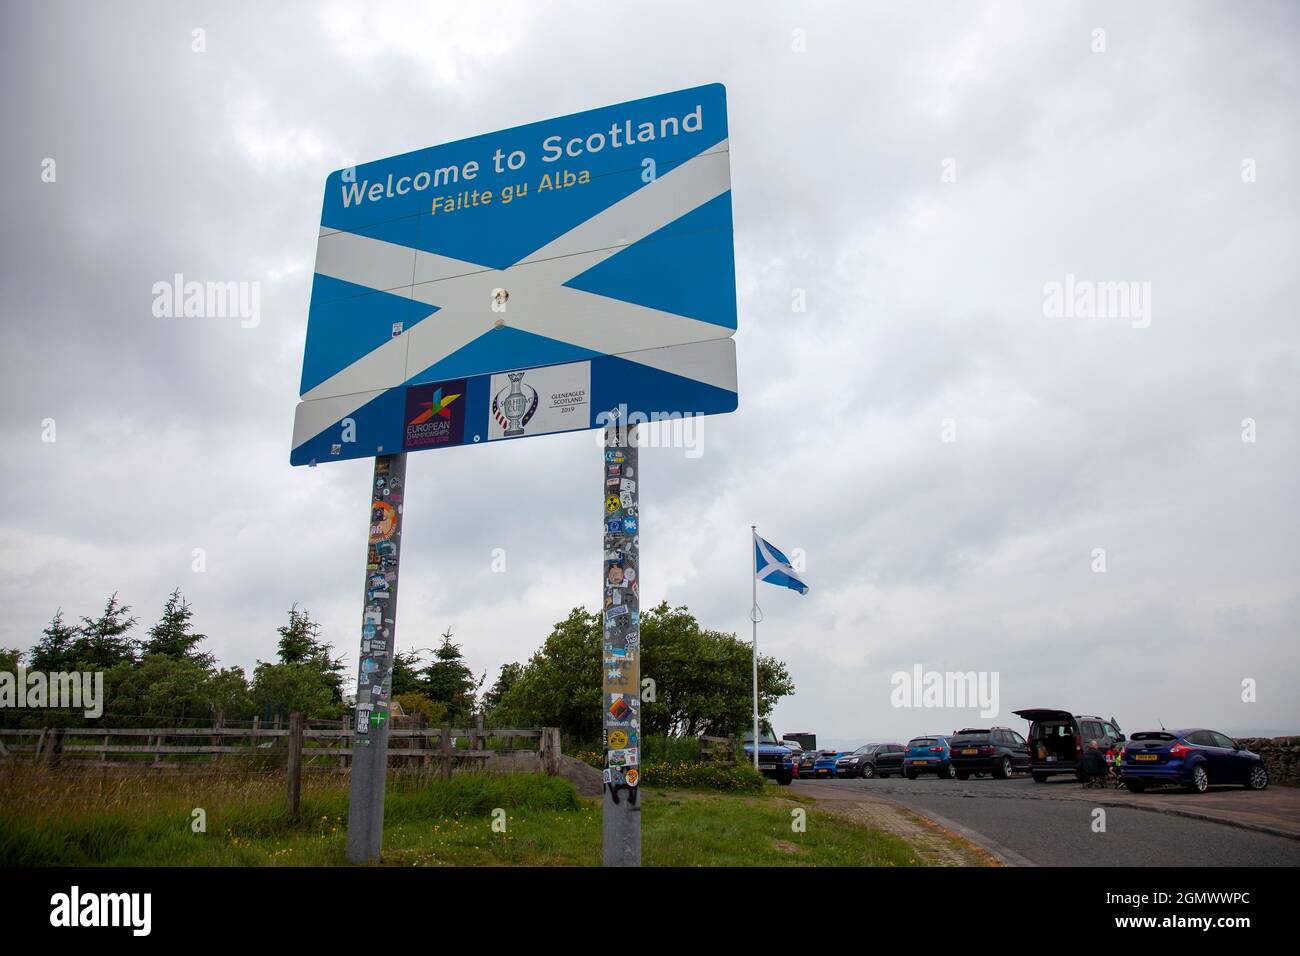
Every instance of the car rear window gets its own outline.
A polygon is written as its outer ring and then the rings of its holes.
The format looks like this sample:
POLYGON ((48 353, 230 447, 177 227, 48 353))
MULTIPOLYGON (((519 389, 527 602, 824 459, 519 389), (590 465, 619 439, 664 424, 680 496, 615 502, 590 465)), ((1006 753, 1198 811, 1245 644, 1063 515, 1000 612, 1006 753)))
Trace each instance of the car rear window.
POLYGON ((1059 719, 1040 722, 1034 724, 1033 735, 1035 739, 1042 739, 1054 737, 1066 737, 1073 736, 1073 730, 1071 722, 1059 719))
POLYGON ((951 742, 986 742, 990 737, 990 733, 986 731, 980 732, 961 733, 951 738, 951 742))
POLYGON ((1171 741, 1176 739, 1175 735, 1164 731, 1158 732, 1140 732, 1134 733, 1130 739, 1137 741, 1149 740, 1158 741, 1171 741))
POLYGON ((909 741, 909 747, 921 747, 934 745, 937 741, 933 738, 917 738, 909 741))

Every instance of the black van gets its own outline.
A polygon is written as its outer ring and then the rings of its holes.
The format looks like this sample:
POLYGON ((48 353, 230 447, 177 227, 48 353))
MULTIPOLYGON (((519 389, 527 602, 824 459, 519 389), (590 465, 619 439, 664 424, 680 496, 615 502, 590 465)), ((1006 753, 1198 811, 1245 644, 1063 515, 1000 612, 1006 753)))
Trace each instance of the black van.
POLYGON ((1030 722, 1028 738, 1030 753, 1030 770, 1034 782, 1043 783, 1052 775, 1071 773, 1081 780, 1088 779, 1082 767, 1084 755, 1089 750, 1095 750, 1104 756, 1105 752, 1127 740, 1114 718, 1108 720, 1088 715, 1072 715, 1067 711, 1052 709, 1032 708, 1012 712, 1030 722))

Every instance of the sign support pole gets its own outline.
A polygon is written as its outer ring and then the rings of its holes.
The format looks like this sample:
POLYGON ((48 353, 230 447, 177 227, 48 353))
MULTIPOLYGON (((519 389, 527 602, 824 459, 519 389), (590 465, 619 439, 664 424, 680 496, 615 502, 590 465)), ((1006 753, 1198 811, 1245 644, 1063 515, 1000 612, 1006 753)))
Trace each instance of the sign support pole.
POLYGON ((602 462, 604 541, 602 621, 602 694, 605 760, 602 822, 603 866, 641 866, 640 748, 641 712, 640 708, 639 567, 639 467, 635 427, 615 418, 606 429, 602 462))
POLYGON ((406 453, 376 456, 371 491, 369 537, 357 683, 346 854, 349 863, 378 863, 382 848, 389 726, 392 665, 395 648, 395 622, 406 465, 406 453))

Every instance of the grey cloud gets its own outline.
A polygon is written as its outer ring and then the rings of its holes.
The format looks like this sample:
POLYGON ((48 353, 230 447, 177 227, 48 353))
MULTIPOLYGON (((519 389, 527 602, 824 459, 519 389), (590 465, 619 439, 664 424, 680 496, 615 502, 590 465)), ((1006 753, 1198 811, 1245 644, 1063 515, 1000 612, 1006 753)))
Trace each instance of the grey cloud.
MULTIPOLYGON (((848 740, 947 729, 963 716, 891 709, 888 674, 912 667, 1000 670, 1004 707, 1062 702, 1136 721, 1187 719, 1233 730, 1296 730, 1297 516, 1296 180, 1297 14, 1292 6, 945 4, 929 12, 864 4, 674 4, 652 19, 627 6, 566 4, 543 15, 526 4, 460 11, 426 6, 228 6, 7 6, 3 14, 5 207, 0 438, 5 445, 0 523, 0 645, 30 646, 56 606, 88 614, 115 588, 148 620, 174 585, 185 587, 220 658, 245 665, 274 653, 274 628, 295 599, 320 616, 337 648, 353 657, 368 467, 363 462, 290 470, 287 461, 323 176, 336 167, 505 126, 718 79, 729 86, 740 308, 740 413, 708 421, 702 459, 666 449, 643 453, 644 600, 688 604, 709 625, 749 635, 748 524, 808 556, 813 594, 765 593, 761 644, 789 662, 800 692, 778 709, 778 723, 848 740), (261 282, 262 323, 154 318, 149 289, 179 272, 188 278, 261 282), (1150 281, 1153 323, 1044 317, 1043 286, 1070 273, 1082 279, 1150 281), (1259 704, 1240 703, 1240 678, 1260 679, 1259 704), (39 182, 42 157, 58 159, 58 183, 39 182), (1090 572, 1092 548, 1107 548, 1107 574, 1090 572), (190 53, 192 28, 206 28, 208 53, 190 53), (190 572, 191 548, 207 549, 208 572, 190 572), (57 419, 58 443, 39 442, 44 417, 57 419), (1242 158, 1258 161, 1259 182, 1241 183, 1242 158), (1107 53, 1088 50, 1096 26, 1107 29, 1107 53), (1244 417, 1258 421, 1258 442, 1240 441, 1244 417), (794 28, 808 31, 808 52, 790 52, 794 28), (792 289, 807 290, 808 312, 791 312, 792 289), (957 442, 940 441, 943 418, 956 421, 957 442), (946 157, 957 161, 957 183, 940 181, 946 157)), ((599 465, 588 435, 412 456, 400 643, 420 647, 454 624, 477 671, 527 656, 571 606, 597 602, 599 465), (492 548, 506 549, 509 573, 490 572, 492 548)))

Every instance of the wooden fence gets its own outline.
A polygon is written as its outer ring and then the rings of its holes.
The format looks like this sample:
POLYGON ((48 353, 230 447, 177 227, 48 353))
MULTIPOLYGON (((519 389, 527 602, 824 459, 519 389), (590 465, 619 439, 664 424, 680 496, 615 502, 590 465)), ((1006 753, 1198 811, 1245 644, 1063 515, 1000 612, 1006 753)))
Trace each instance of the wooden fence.
MULTIPOLYGON (((38 768, 119 768, 125 772, 177 770, 215 772, 285 768, 288 788, 288 815, 293 821, 299 819, 302 775, 307 769, 345 773, 351 764, 353 731, 345 721, 326 727, 314 727, 293 713, 287 726, 237 728, 223 725, 206 728, 84 728, 0 729, 0 767, 18 762, 27 753, 38 768), (243 758, 238 764, 222 766, 227 758, 243 758)), ((506 758, 520 753, 535 754, 542 771, 555 776, 559 769, 561 742, 559 728, 521 729, 485 728, 481 720, 475 728, 389 728, 389 768, 428 771, 436 760, 439 777, 449 780, 457 763, 475 770, 491 770, 495 762, 505 769, 528 769, 508 766, 506 758), (489 741, 502 741, 505 747, 490 747, 489 741), (517 745, 535 741, 535 747, 517 745)))
POLYGON ((733 736, 729 737, 699 736, 699 758, 701 762, 711 762, 732 765, 736 763, 737 738, 733 736))
MULTIPOLYGON (((346 771, 350 765, 354 732, 349 726, 320 727, 292 716, 287 727, 117 728, 80 728, 0 729, 0 767, 28 756, 37 767, 66 766, 156 770, 219 770, 222 763, 240 757, 242 765, 299 768, 306 771, 346 771)), ((472 728, 401 727, 389 729, 389 768, 427 770, 435 766, 447 778, 456 766, 487 769, 493 760, 523 752, 536 753, 544 771, 553 774, 558 770, 560 747, 558 728, 522 729, 486 728, 481 724, 472 728)))

